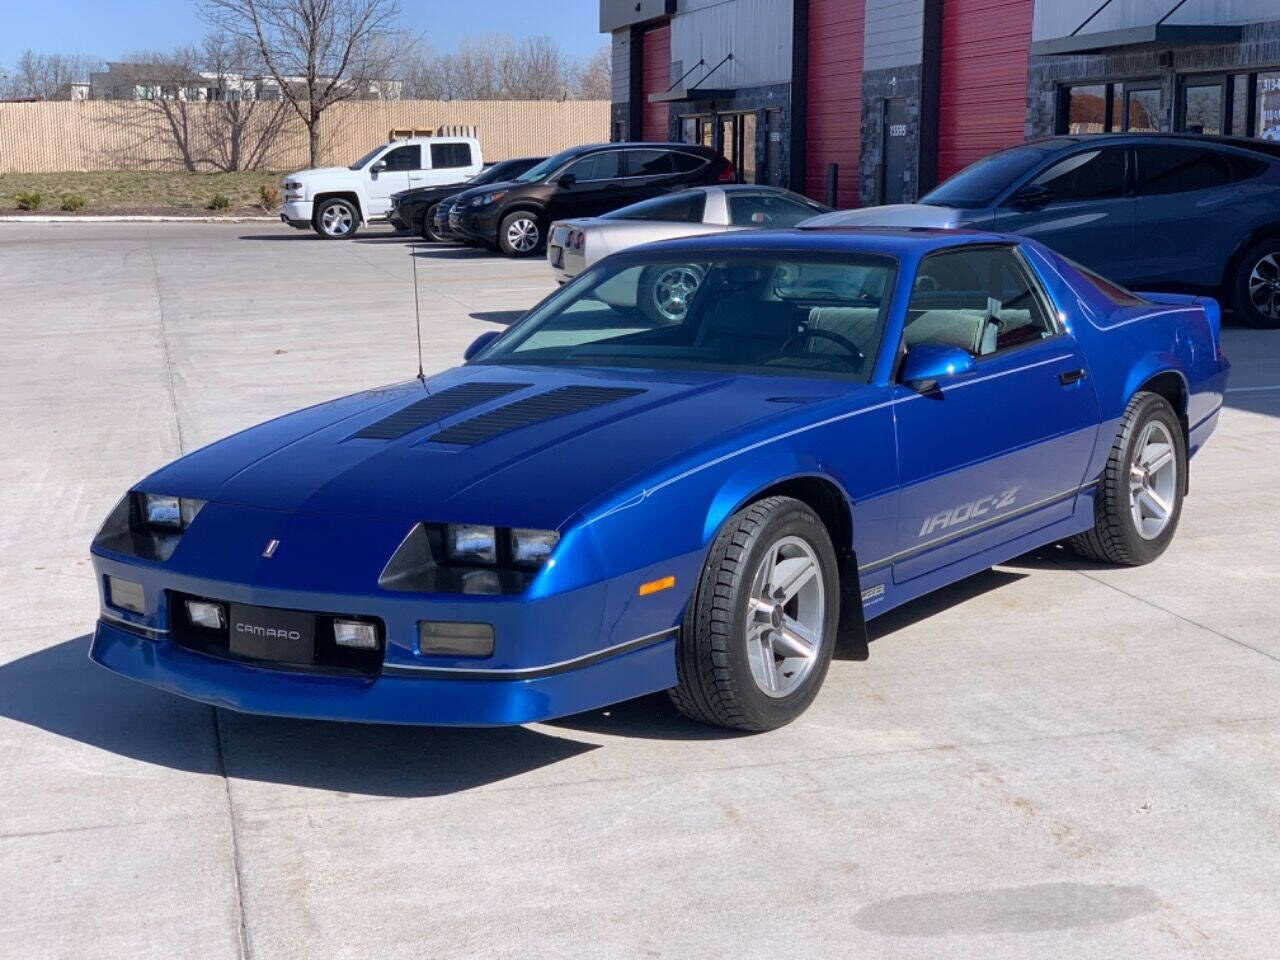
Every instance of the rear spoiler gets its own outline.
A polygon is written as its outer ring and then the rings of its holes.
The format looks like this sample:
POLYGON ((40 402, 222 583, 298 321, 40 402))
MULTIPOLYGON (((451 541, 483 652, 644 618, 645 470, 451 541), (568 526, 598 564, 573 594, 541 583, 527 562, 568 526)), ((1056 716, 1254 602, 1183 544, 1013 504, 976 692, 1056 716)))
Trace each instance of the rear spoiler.
POLYGON ((1221 307, 1214 297, 1162 292, 1136 292, 1136 296, 1140 297, 1152 303, 1175 306, 1200 306, 1204 311, 1210 327, 1215 349, 1220 345, 1221 307))

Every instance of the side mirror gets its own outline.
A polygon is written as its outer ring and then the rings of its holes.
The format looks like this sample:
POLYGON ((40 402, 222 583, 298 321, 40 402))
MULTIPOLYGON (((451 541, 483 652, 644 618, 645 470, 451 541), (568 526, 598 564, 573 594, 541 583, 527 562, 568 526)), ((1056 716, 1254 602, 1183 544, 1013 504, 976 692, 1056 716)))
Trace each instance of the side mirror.
POLYGON ((387 167, 386 162, 381 159, 370 166, 370 172, 376 174, 385 171, 387 167))
POLYGON ((1019 189, 1012 198, 1011 202, 1013 206, 1026 209, 1038 209, 1049 203, 1052 198, 1052 190, 1044 184, 1032 184, 1019 189))
POLYGON ((569 188, 576 182, 577 178, 575 174, 571 173, 565 173, 556 180, 557 185, 563 188, 569 188))
POLYGON ((921 343, 911 348, 906 356, 900 376, 901 381, 912 386, 921 386, 969 372, 973 369, 973 355, 959 347, 932 343, 921 343))
POLYGON ((499 331, 486 331, 478 336, 466 349, 463 356, 464 360, 469 360, 486 347, 499 335, 499 331))

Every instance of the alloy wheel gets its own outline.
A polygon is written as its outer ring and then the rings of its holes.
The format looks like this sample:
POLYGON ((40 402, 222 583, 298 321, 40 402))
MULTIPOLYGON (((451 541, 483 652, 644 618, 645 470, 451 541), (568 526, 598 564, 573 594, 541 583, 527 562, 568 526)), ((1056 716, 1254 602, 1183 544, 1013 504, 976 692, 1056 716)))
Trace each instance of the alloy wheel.
POLYGON ((1143 539, 1152 540, 1158 537, 1170 522, 1175 507, 1178 477, 1176 451, 1172 437, 1164 423, 1154 420, 1147 423, 1134 447, 1134 454, 1130 469, 1129 499, 1131 515, 1137 531, 1143 539))
POLYGON ((354 221, 354 216, 350 208, 343 204, 334 204, 326 209, 322 215, 322 227, 328 235, 335 237, 345 236, 352 228, 354 221))
POLYGON ((1280 263, 1277 259, 1280 254, 1270 253, 1265 255, 1254 264, 1248 280, 1248 293, 1254 308, 1262 315, 1272 320, 1280 320, 1280 263))
POLYGON ((531 252, 537 247, 540 240, 540 233, 537 222, 533 219, 523 217, 514 220, 508 225, 506 239, 509 246, 514 250, 521 253, 531 252))
POLYGON ((702 282, 703 272, 698 267, 691 265, 683 265, 664 270, 655 280, 652 290, 653 301, 658 312, 665 318, 674 322, 681 322, 686 315, 690 301, 702 282))
POLYGON ((799 537, 789 536, 778 540, 768 548, 755 573, 748 602, 745 641, 752 678, 761 691, 773 698, 787 697, 801 685, 819 661, 819 653, 822 647, 826 608, 825 586, 816 552, 811 545, 799 537))

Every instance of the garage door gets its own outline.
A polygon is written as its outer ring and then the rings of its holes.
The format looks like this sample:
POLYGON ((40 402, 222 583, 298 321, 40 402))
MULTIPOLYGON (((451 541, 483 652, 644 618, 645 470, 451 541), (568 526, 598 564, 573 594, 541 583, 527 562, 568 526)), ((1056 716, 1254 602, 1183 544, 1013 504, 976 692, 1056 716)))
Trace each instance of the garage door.
POLYGON ((671 41, 670 24, 648 28, 643 35, 642 58, 642 83, 644 94, 642 136, 645 141, 665 141, 669 140, 668 123, 669 107, 667 103, 649 103, 649 94, 666 92, 670 85, 670 65, 671 41))
POLYGON ((864 0, 809 0, 807 102, 804 193, 815 199, 825 201, 827 164, 834 162, 839 166, 838 206, 842 208, 856 207, 858 203, 858 179, 860 159, 861 95, 864 31, 864 0))
POLYGON ((940 181, 991 151, 1023 141, 1025 135, 1028 50, 1032 26, 1032 0, 943 0, 938 175, 940 181))

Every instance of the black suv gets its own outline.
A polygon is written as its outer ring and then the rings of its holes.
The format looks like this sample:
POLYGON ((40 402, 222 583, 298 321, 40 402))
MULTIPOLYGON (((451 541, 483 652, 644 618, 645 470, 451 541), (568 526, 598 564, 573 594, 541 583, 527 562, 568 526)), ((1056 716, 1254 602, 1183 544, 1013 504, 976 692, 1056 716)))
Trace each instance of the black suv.
MULTIPOLYGON (((388 220, 399 230, 415 231, 426 240, 437 241, 448 239, 437 228, 437 211, 440 203, 459 194, 460 184, 453 184, 414 188, 392 194, 388 220)), ((547 158, 541 157, 526 157, 509 159, 489 165, 467 183, 464 188, 507 181, 522 174, 547 158)))
POLYGON ((669 191, 719 182, 731 182, 737 177, 733 165, 716 151, 697 145, 673 143, 616 143, 575 147, 551 157, 509 182, 467 189, 455 199, 449 220, 450 231, 469 242, 499 248, 509 256, 529 256, 540 252, 551 220, 596 216, 669 191))

